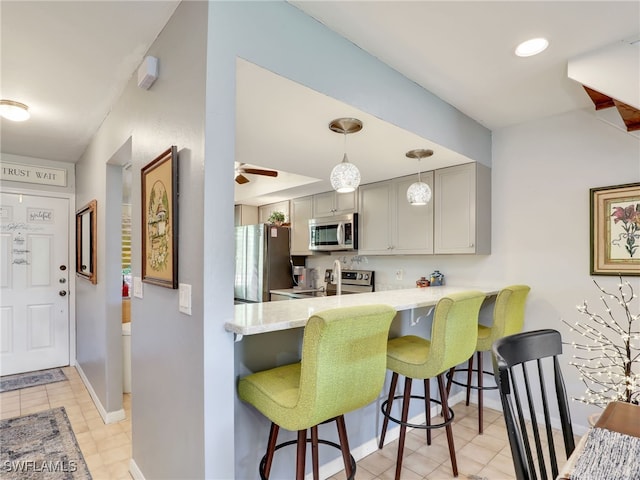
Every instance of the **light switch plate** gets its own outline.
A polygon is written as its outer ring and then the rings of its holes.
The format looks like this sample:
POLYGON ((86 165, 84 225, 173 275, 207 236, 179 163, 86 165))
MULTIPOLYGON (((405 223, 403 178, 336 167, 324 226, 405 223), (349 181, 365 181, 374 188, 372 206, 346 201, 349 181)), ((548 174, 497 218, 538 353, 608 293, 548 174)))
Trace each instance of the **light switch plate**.
POLYGON ((192 288, 190 284, 186 284, 180 283, 179 286, 179 311, 188 315, 191 315, 191 292, 192 288))
POLYGON ((143 299, 143 284, 140 277, 133 277, 133 296, 139 298, 143 299))

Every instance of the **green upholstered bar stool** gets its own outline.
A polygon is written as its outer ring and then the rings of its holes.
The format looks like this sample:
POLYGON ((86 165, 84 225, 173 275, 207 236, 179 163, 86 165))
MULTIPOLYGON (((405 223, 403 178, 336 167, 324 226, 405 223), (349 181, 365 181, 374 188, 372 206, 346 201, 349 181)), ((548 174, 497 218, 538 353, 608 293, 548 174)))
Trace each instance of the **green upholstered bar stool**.
POLYGON ((466 387, 466 405, 469 405, 471 388, 478 391, 478 433, 483 434, 483 390, 498 389, 494 381, 486 387, 483 383, 483 375, 490 375, 493 379, 493 372, 483 370, 483 352, 490 352, 494 341, 505 336, 521 332, 524 324, 524 318, 525 302, 531 287, 524 285, 513 285, 504 288, 498 293, 493 310, 493 321, 491 327, 478 324, 478 338, 475 350, 476 356, 476 386, 472 382, 474 356, 468 357, 468 368, 452 368, 447 375, 447 393, 449 393, 452 383, 466 387), (467 372, 466 383, 455 380, 454 376, 456 372, 463 372, 467 372))
POLYGON ((301 362, 278 367, 246 376, 239 381, 238 387, 239 397, 256 408, 272 422, 266 453, 259 466, 261 479, 268 479, 275 451, 284 446, 297 443, 296 479, 304 480, 307 437, 307 429, 311 429, 311 448, 314 480, 318 478, 318 442, 341 449, 348 479, 354 477, 356 464, 349 450, 344 414, 367 405, 377 398, 382 388, 386 374, 386 363, 387 343, 390 325, 396 313, 395 309, 386 305, 368 305, 333 309, 317 313, 310 317, 304 330, 301 362), (319 440, 317 425, 331 420, 336 420, 340 445, 326 440, 319 440), (297 441, 291 441, 276 445, 279 427, 298 432, 297 441))
POLYGON ((431 429, 445 427, 454 477, 458 474, 451 424, 455 415, 449 406, 443 375, 452 367, 466 360, 473 354, 477 339, 477 328, 479 311, 486 295, 478 291, 469 291, 445 296, 439 300, 434 311, 430 340, 412 335, 404 336, 389 340, 387 348, 387 368, 393 372, 388 399, 381 405, 384 418, 379 447, 382 449, 389 420, 401 425, 395 476, 396 480, 400 478, 406 432, 407 427, 426 429, 427 435, 427 444, 431 444, 431 429), (410 399, 424 399, 426 418, 425 426, 407 423, 410 399), (431 401, 441 405, 444 419, 443 423, 431 424, 431 401), (424 383, 425 396, 411 395, 412 379, 422 379, 424 383), (390 414, 393 401, 403 397, 401 419, 393 418, 390 414), (429 381, 436 376, 440 395, 440 402, 431 398, 429 381), (396 386, 399 374, 405 376, 404 395, 395 396, 396 386))

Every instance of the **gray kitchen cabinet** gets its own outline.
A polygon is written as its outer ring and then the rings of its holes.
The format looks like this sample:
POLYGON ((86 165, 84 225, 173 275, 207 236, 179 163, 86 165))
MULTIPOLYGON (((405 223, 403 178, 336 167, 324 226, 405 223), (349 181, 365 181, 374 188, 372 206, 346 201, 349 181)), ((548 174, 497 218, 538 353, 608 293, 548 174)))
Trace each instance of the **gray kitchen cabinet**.
POLYGON ((235 226, 250 225, 259 223, 258 218, 258 207, 249 205, 240 204, 234 206, 234 222, 235 226))
POLYGON ((342 215, 355 212, 357 211, 357 189, 356 191, 347 193, 338 193, 334 191, 326 192, 319 194, 313 195, 313 214, 314 218, 324 217, 336 215, 342 215))
POLYGON ((491 172, 490 168, 475 162, 466 164, 435 170, 434 185, 434 254, 489 254, 491 250, 491 172))
POLYGON ((313 196, 294 198, 290 202, 291 242, 291 255, 311 255, 312 252, 308 249, 309 245, 309 235, 308 220, 313 218, 313 196))
MULTIPOLYGON (((411 175, 390 180, 361 186, 359 194, 359 244, 358 253, 364 255, 433 254, 433 201, 423 206, 414 206, 409 204, 406 198, 406 192, 408 187, 417 180, 417 175, 411 175)), ((422 180, 433 189, 433 172, 422 173, 422 180)))
POLYGON ((285 217, 285 221, 288 222, 290 218, 289 204, 289 200, 263 205, 258 208, 259 218, 259 223, 268 223, 268 220, 272 212, 277 211, 284 213, 285 217))

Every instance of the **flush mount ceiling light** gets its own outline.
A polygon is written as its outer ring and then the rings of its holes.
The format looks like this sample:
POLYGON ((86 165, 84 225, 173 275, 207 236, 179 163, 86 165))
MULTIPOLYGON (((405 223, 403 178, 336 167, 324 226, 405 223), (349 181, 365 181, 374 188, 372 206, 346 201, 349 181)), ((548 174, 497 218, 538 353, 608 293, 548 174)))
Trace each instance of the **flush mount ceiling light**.
MULTIPOLYGON (((430 200, 432 196, 431 189, 428 184, 421 181, 421 173, 419 167, 418 176, 418 182, 413 183, 407 190, 407 199, 410 204, 418 206, 421 205, 426 205, 430 200)), ((434 152, 429 149, 415 149, 406 153, 407 158, 417 158, 419 165, 420 159, 432 156, 434 152)))
POLYGON ((516 47, 515 54, 521 57, 527 57, 539 54, 547 48, 549 44, 548 40, 544 38, 534 38, 521 43, 516 47))
POLYGON ((30 118, 30 115, 28 110, 28 106, 22 103, 6 99, 2 99, 0 102, 0 116, 6 119, 13 121, 24 121, 30 118))
POLYGON ((345 150, 342 162, 335 166, 332 170, 330 177, 331 184, 335 191, 339 193, 344 193, 353 192, 359 186, 361 178, 360 173, 357 167, 348 161, 346 150, 346 138, 347 134, 355 133, 361 130, 363 125, 360 120, 353 118, 340 118, 332 121, 329 125, 329 129, 335 132, 344 134, 345 150))

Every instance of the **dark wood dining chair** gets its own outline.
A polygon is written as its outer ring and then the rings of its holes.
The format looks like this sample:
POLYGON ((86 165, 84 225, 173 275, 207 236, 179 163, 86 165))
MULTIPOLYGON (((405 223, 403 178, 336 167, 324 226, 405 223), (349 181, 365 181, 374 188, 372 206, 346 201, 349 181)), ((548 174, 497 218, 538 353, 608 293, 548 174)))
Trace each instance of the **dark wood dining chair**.
POLYGON ((498 385, 517 480, 554 479, 558 476, 558 463, 553 436, 551 414, 558 415, 562 432, 566 458, 573 452, 575 445, 565 386, 558 359, 562 352, 562 342, 560 332, 550 329, 545 329, 514 334, 496 340, 493 345, 492 352, 495 378, 498 385), (547 393, 548 385, 545 381, 545 372, 552 373, 554 392, 547 393), (555 397, 555 402, 549 399, 555 397), (541 433, 546 434, 544 439, 541 433))

